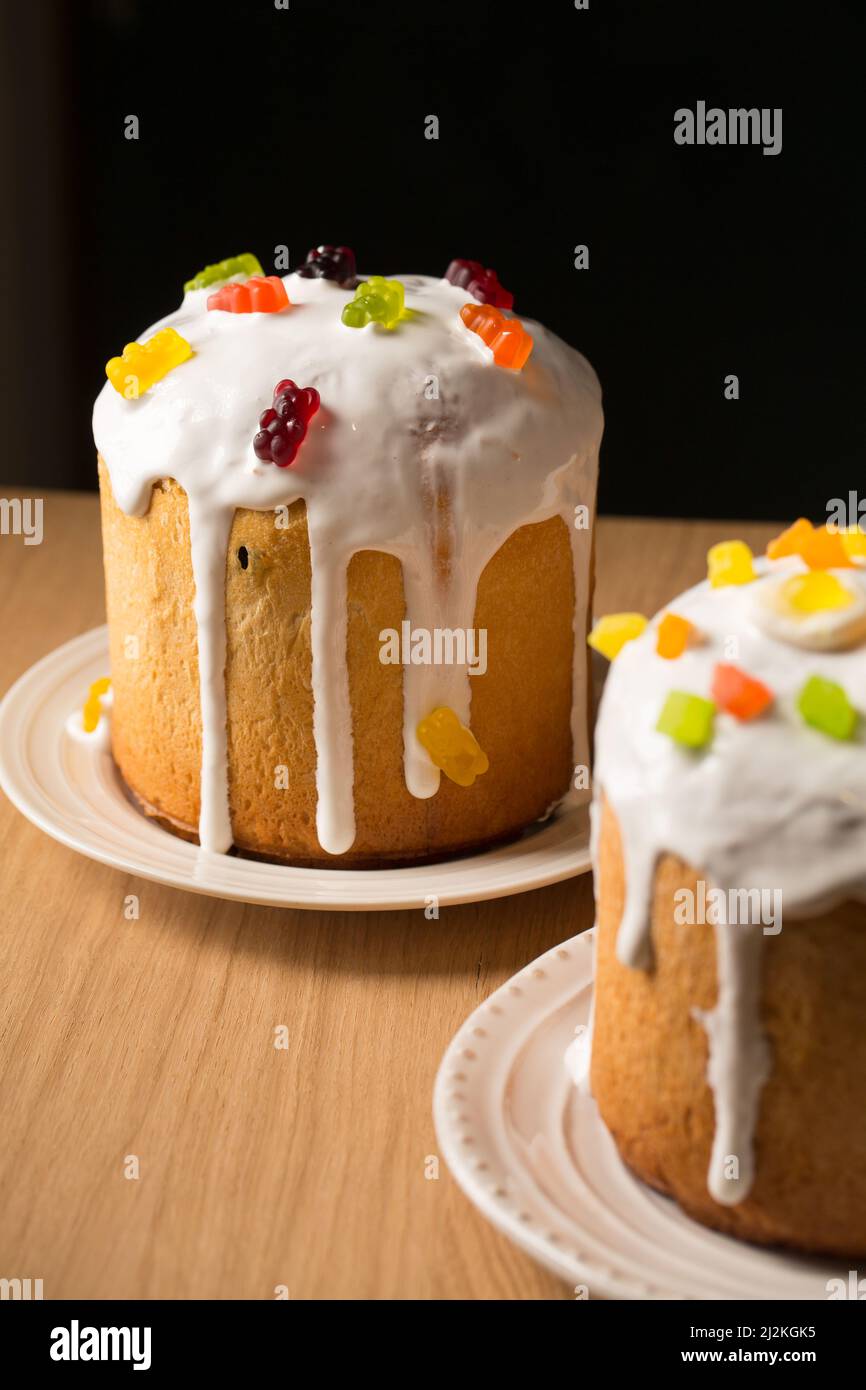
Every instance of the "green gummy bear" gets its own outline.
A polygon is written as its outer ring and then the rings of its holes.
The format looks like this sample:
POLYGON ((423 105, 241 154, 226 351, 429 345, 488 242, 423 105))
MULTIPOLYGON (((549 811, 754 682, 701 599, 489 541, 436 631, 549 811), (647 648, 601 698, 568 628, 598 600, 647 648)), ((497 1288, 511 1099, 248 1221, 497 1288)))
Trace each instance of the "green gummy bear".
POLYGON ((341 322, 353 328, 363 327, 372 320, 388 328, 393 327, 404 313, 404 288, 401 282, 387 279, 381 276, 371 276, 356 289, 354 299, 344 306, 341 322))
POLYGON ((853 734, 858 720, 857 711, 851 704, 843 687, 836 682, 814 675, 809 677, 799 692, 796 702, 798 710, 806 723, 838 740, 850 740, 853 734))
POLYGON ((257 257, 251 253, 243 253, 206 267, 195 276, 184 284, 184 292, 206 288, 225 282, 241 274, 246 278, 256 275, 263 276, 263 269, 257 257))
POLYGON ((713 735, 714 727, 715 705, 712 701, 685 691, 673 690, 667 696, 656 726, 657 730, 666 734, 677 742, 689 748, 700 748, 706 745, 713 735))

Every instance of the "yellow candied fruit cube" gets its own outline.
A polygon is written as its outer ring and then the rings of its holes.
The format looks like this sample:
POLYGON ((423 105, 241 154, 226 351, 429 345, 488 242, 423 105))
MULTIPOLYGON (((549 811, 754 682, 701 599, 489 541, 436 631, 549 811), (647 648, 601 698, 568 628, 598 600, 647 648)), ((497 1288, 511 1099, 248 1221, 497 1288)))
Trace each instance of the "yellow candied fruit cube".
POLYGON ((792 576, 780 586, 779 595, 784 605, 802 615, 848 607, 854 602, 854 595, 831 572, 814 570, 807 573, 792 576))
POLYGON ((720 542, 709 549, 707 556, 709 584, 715 588, 749 583, 758 578, 753 563, 753 556, 749 547, 740 540, 720 542))
POLYGON ((88 733, 94 732, 99 722, 102 710, 100 697, 104 696, 110 688, 110 681, 109 677, 103 677, 91 684, 83 709, 82 720, 84 731, 88 733))
POLYGON ((449 779, 461 786, 468 787, 489 768, 489 761, 471 731, 460 722, 453 710, 447 707, 439 707, 419 722, 416 732, 419 741, 427 752, 435 766, 441 769, 449 779))
POLYGON ((107 378, 118 393, 129 399, 135 399, 148 390, 172 370, 193 356, 192 346, 170 326, 159 331, 143 343, 133 342, 126 345, 121 356, 110 359, 106 366, 107 378))
POLYGON ((597 620, 587 639, 589 645, 611 661, 617 657, 626 643, 640 636, 647 626, 648 619, 640 613, 632 612, 624 612, 607 615, 597 620))

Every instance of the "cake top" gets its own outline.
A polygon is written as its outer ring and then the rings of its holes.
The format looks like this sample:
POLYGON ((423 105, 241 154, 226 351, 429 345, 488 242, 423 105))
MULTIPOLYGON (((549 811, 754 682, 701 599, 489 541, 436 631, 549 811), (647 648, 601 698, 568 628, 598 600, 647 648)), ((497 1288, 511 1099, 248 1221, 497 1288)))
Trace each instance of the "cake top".
POLYGON ((706 874, 720 889, 778 889, 786 912, 797 916, 866 891, 866 536, 855 528, 848 533, 801 520, 770 545, 767 558, 755 561, 743 542, 727 542, 709 551, 709 576, 649 623, 638 614, 616 614, 597 623, 589 642, 614 660, 602 701, 596 739, 595 790, 607 797, 622 827, 627 879, 627 904, 621 931, 622 959, 642 954, 656 858, 671 851, 706 874))
MULTIPOLYGON (((235 507, 266 509, 298 498, 329 498, 342 540, 352 533, 359 547, 404 540, 418 477, 462 489, 468 515, 481 526, 525 519, 557 470, 597 447, 602 425, 598 380, 582 356, 539 325, 507 316, 497 302, 478 302, 472 289, 509 305, 511 296, 475 262, 453 262, 448 280, 415 275, 357 280, 353 258, 336 268, 345 281, 307 273, 310 263, 283 277, 250 275, 259 262, 247 256, 232 258, 188 281, 182 305, 112 361, 94 412, 94 439, 108 466, 116 499, 127 513, 145 510, 153 481, 171 475, 186 489, 235 507), (272 454, 254 445, 262 416, 277 405, 284 416, 276 425, 277 437, 301 437, 300 447, 286 449, 290 467, 275 467, 272 454), (275 400, 279 388, 316 393, 305 402, 275 400)), ((352 257, 346 248, 324 248, 334 256, 352 257)))

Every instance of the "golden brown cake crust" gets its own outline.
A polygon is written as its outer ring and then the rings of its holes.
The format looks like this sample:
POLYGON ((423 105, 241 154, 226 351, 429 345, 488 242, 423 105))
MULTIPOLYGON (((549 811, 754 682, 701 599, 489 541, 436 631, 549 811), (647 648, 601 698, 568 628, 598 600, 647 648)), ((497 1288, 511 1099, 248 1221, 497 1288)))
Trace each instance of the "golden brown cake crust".
MULTIPOLYGON (((312 730, 310 623, 310 560, 304 504, 293 504, 284 530, 275 526, 273 512, 236 511, 231 534, 226 572, 229 792, 235 845, 258 854, 330 867, 419 860, 493 843, 536 821, 567 790, 572 772, 571 714, 574 590, 570 537, 560 517, 519 529, 487 565, 479 583, 475 625, 488 631, 488 671, 472 678, 472 729, 490 759, 490 770, 467 789, 443 779, 438 794, 424 802, 409 795, 403 775, 403 667, 379 662, 380 630, 399 627, 405 615, 401 568, 395 557, 367 550, 352 557, 348 575, 348 661, 355 753, 353 774, 357 835, 350 853, 336 858, 321 851, 316 835, 316 758, 312 730), (277 786, 277 768, 287 768, 287 790, 277 786), (237 558, 241 546, 247 551, 247 568, 237 558)), ((190 837, 198 823, 201 733, 187 497, 173 480, 156 484, 146 516, 129 518, 116 505, 105 465, 100 461, 100 484, 113 695, 112 742, 115 761, 128 787, 147 811, 190 837)))
POLYGON ((601 1113, 626 1163, 646 1182, 675 1198, 695 1220, 749 1240, 853 1257, 866 1255, 866 1106, 863 1099, 866 1070, 863 988, 866 977, 866 912, 861 904, 847 903, 822 916, 784 923, 779 935, 764 937, 762 1016, 772 1055, 772 1073, 762 1092, 755 1142, 756 1176, 750 1194, 735 1207, 720 1206, 707 1193, 707 1174, 714 1128, 713 1097, 706 1080, 707 1039, 692 1010, 712 1008, 716 1000, 715 929, 706 925, 679 926, 674 919, 674 893, 683 887, 695 890, 699 872, 672 855, 663 856, 657 868, 652 909, 653 970, 646 972, 623 966, 615 956, 615 941, 624 903, 625 875, 619 827, 610 805, 603 805, 600 831, 595 1000, 591 1085, 601 1113))

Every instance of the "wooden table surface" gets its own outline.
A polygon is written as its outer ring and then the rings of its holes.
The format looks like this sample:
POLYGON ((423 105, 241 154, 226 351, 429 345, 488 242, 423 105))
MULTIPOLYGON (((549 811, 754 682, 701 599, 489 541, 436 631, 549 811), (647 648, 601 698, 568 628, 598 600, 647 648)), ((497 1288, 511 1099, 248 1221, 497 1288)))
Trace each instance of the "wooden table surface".
MULTIPOLYGON (((280 1284, 296 1299, 560 1299, 571 1292, 493 1230, 466 1200, 442 1163, 438 1180, 425 1178, 425 1160, 437 1151, 430 1107, 433 1079, 446 1044, 474 1007, 525 963, 593 922, 590 876, 520 896, 443 910, 435 923, 418 911, 348 914, 270 909, 219 901, 144 882, 80 857, 41 834, 0 797, 0 1194, 0 1277, 43 1278, 45 1298, 273 1298, 280 1284), (124 918, 124 899, 133 892, 141 899, 138 921, 124 918), (288 1027, 288 1049, 274 1049, 274 1028, 288 1027), (139 1178, 124 1176, 128 1155, 138 1156, 139 1178)), ((56 493, 45 496, 44 543, 27 547, 17 535, 0 535, 0 692, 54 646, 104 621, 97 497, 56 493)), ((705 551, 713 541, 739 535, 760 549, 776 527, 759 525, 603 519, 598 528, 597 612, 632 607, 651 613, 705 573, 705 551)))

